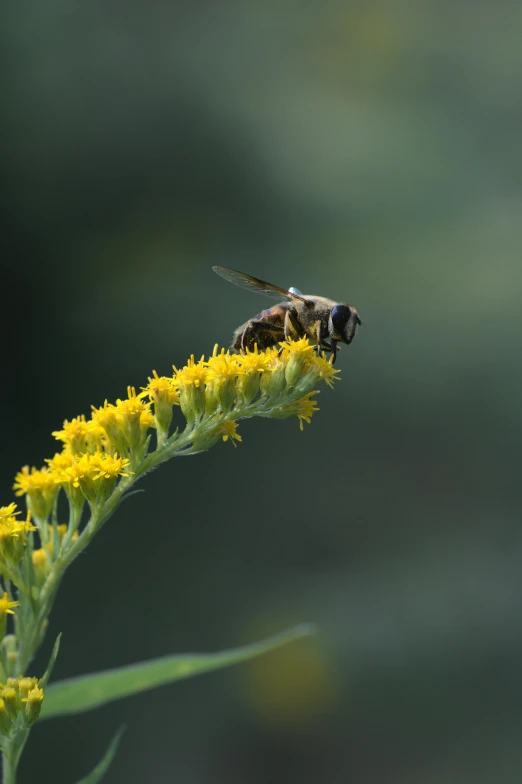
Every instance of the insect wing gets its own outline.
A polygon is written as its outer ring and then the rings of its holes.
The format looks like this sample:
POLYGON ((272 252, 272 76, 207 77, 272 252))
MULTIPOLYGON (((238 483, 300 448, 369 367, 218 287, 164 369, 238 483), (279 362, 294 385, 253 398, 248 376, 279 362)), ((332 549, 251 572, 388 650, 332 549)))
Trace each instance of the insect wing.
POLYGON ((212 270, 229 282, 242 288, 262 294, 266 296, 280 300, 281 298, 293 300, 299 300, 305 303, 309 302, 305 298, 283 288, 274 285, 233 269, 219 266, 214 266, 212 270))

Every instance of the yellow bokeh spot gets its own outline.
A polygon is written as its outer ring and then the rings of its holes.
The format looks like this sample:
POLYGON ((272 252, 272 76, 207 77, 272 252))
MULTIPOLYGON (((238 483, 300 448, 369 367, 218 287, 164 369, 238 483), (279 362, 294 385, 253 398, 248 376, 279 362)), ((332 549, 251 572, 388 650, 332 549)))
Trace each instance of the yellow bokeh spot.
MULTIPOLYGON (((296 727, 312 722, 332 708, 336 701, 337 693, 335 674, 323 643, 318 638, 308 638, 279 648, 251 661, 245 666, 243 679, 245 700, 254 714, 265 723, 281 729, 296 727)), ((275 628, 292 625, 279 622, 268 627, 257 627, 252 633, 254 638, 262 638, 273 632, 275 628)))

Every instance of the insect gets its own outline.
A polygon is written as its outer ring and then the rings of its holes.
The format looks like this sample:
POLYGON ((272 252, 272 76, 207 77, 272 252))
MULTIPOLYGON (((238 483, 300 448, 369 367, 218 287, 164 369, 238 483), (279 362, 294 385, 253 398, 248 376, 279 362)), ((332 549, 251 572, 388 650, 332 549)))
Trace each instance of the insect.
POLYGON ((248 349, 253 350, 256 343, 260 350, 273 346, 288 338, 296 339, 306 336, 316 344, 318 356, 323 350, 331 352, 333 362, 335 362, 338 342, 350 344, 355 336, 357 326, 362 323, 356 308, 320 296, 304 295, 298 289, 292 288, 287 290, 230 268, 214 266, 213 270, 226 280, 240 287, 280 300, 279 304, 262 311, 236 329, 233 338, 232 348, 237 351, 248 349))

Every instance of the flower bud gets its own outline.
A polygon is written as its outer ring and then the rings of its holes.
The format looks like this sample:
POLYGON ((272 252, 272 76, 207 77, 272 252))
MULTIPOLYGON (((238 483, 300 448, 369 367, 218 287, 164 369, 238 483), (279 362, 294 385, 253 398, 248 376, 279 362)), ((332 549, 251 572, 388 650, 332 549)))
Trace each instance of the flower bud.
POLYGON ((21 699, 21 701, 24 705, 24 715, 27 726, 31 726, 38 718, 40 714, 42 702, 44 698, 44 690, 35 685, 28 693, 26 697, 21 699))
POLYGON ((11 686, 6 685, 1 692, 1 696, 3 700, 4 704, 5 710, 11 719, 15 720, 17 715, 18 709, 18 693, 16 689, 11 686))
POLYGON ((50 542, 48 546, 44 548, 40 548, 32 552, 32 561, 37 585, 40 587, 45 581, 49 573, 51 564, 50 561, 50 549, 52 552, 52 542, 50 542))

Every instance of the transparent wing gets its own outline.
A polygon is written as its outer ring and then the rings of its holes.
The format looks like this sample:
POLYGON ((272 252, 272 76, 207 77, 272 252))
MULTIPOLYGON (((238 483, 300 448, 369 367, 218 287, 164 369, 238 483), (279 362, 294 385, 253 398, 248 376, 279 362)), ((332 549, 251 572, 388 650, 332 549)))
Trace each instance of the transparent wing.
POLYGON ((242 288, 259 293, 278 300, 284 299, 297 300, 307 303, 309 301, 293 292, 269 283, 233 269, 219 266, 214 266, 212 270, 229 282, 242 288))

